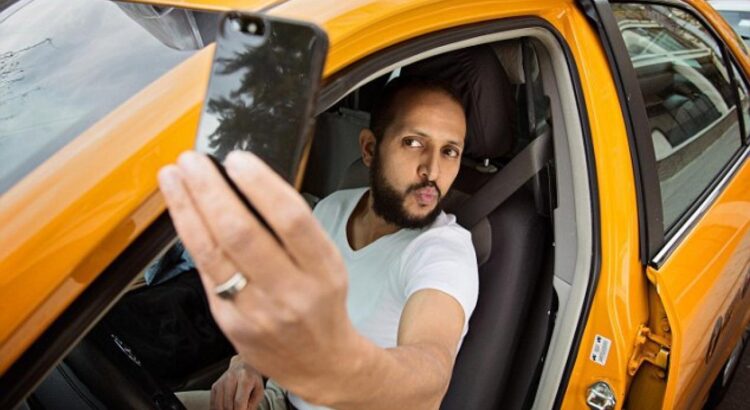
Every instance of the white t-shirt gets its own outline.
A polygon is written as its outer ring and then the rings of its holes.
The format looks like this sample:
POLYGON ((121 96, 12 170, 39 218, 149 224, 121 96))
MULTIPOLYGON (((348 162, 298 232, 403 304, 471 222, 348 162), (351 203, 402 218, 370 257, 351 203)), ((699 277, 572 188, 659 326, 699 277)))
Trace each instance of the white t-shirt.
MULTIPOLYGON (((429 227, 422 229, 402 229, 392 234, 387 235, 356 251, 352 249, 347 237, 347 224, 352 213, 368 188, 360 188, 335 192, 321 201, 314 209, 314 214, 341 252, 349 275, 347 305, 349 316, 357 330, 381 348, 396 348, 399 323, 404 306, 411 295, 420 290, 429 289, 439 290, 455 298, 464 309, 465 322, 461 341, 468 330, 468 322, 476 304, 478 293, 478 271, 475 253, 469 232, 455 222, 455 216, 442 212, 429 227)), ((289 401, 301 410, 324 409, 309 404, 289 392, 289 401)))

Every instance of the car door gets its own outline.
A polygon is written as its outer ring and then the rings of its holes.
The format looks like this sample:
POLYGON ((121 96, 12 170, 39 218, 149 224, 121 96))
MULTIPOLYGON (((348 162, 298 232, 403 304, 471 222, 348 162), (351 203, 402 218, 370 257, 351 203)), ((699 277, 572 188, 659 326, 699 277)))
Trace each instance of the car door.
POLYGON ((637 139, 642 190, 647 192, 640 204, 645 215, 645 270, 654 296, 650 301, 651 318, 639 334, 630 363, 635 378, 629 399, 631 406, 642 408, 645 397, 636 397, 648 385, 655 385, 659 394, 651 396, 649 406, 668 408, 700 408, 705 401, 710 386, 738 340, 748 318, 747 282, 750 251, 750 169, 747 165, 747 76, 720 37, 698 10, 685 2, 615 2, 611 9, 628 56, 621 69, 634 74, 641 99, 635 98, 634 122, 642 123, 637 139), (653 368, 648 383, 636 373, 653 368))

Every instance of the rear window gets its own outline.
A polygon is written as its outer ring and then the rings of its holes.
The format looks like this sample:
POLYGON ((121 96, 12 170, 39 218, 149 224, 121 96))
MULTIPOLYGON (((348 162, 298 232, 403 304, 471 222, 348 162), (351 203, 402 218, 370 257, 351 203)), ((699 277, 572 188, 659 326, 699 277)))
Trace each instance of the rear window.
POLYGON ((34 0, 9 2, 0 7, 0 120, 0 193, 4 192, 57 151, 112 110, 198 50, 214 40, 218 19, 217 14, 174 8, 96 0, 34 0))
POLYGON ((682 9, 657 5, 616 3, 612 8, 638 78, 651 130, 662 202, 665 233, 678 225, 678 221, 708 189, 716 183, 716 179, 741 147, 740 120, 736 98, 737 94, 723 60, 721 47, 702 23, 682 9))

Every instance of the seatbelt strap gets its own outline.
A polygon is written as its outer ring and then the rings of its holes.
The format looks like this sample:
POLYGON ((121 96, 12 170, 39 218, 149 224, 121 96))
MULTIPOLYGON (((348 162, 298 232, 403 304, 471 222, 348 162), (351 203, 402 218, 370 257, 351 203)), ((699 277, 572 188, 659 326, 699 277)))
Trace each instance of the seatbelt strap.
POLYGON ((493 176, 467 201, 461 207, 456 213, 456 217, 459 224, 468 229, 472 228, 480 221, 496 209, 525 183, 540 171, 552 157, 552 147, 551 132, 547 131, 533 140, 503 168, 493 176))

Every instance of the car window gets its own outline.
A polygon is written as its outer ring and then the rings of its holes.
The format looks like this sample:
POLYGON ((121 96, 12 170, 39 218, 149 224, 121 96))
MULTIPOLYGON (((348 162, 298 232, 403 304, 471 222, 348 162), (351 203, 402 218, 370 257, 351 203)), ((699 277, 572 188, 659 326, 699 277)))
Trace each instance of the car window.
POLYGON ((741 145, 740 126, 735 99, 735 93, 718 44, 701 23, 686 11, 673 7, 639 4, 613 4, 612 8, 637 75, 647 112, 656 159, 657 170, 662 200, 664 229, 668 232, 677 221, 711 184, 741 145))
POLYGON ((31 1, 5 2, 0 8, 0 140, 0 193, 4 192, 58 150, 119 105, 215 38, 217 15, 180 9, 112 2, 104 0, 35 0, 31 1))

